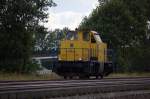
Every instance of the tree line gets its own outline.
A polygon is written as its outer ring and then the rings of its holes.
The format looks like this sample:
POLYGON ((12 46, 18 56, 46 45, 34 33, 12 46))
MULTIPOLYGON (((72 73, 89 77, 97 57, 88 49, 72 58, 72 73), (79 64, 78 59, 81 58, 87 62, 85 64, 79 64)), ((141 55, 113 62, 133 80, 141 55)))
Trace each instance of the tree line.
POLYGON ((149 62, 150 56, 150 39, 149 37, 150 33, 148 28, 150 17, 150 1, 148 0, 99 0, 99 4, 96 9, 93 10, 91 14, 83 19, 79 27, 80 30, 94 30, 99 32, 103 39, 108 44, 109 48, 110 48, 114 49, 116 56, 117 71, 126 71, 130 72, 139 71, 150 71, 150 60, 149 62))
MULTIPOLYGON (((110 48, 114 49, 115 53, 117 67, 117 71, 150 71, 150 30, 148 30, 148 23, 150 23, 150 0, 99 0, 99 5, 92 12, 89 16, 84 18, 79 27, 79 30, 93 30, 98 31, 103 39, 107 43, 110 48)), ((48 14, 47 12, 50 7, 56 6, 56 3, 53 2, 53 0, 1 0, 0 3, 0 71, 15 72, 24 73, 29 72, 37 68, 36 64, 32 64, 31 59, 33 52, 40 51, 49 51, 57 47, 60 39, 64 38, 65 32, 70 30, 67 28, 62 29, 64 30, 57 29, 53 31, 49 31, 43 26, 39 24, 42 23, 47 22, 48 14)))
POLYGON ((56 6, 56 4, 51 0, 1 0, 0 3, 0 71, 15 72, 19 72, 21 73, 28 72, 34 68, 37 68, 31 62, 31 55, 34 43, 34 38, 32 37, 41 31, 39 30, 44 30, 44 26, 43 26, 38 23, 46 22, 47 20, 48 14, 47 12, 49 7, 56 6))

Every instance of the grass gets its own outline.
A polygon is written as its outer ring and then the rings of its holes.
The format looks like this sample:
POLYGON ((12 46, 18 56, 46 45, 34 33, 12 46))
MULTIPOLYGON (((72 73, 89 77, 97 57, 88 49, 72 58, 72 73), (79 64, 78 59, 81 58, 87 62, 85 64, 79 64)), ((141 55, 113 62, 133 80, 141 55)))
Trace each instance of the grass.
MULTIPOLYGON (((0 72, 0 80, 12 80, 16 81, 21 80, 55 80, 62 79, 62 78, 55 74, 56 73, 42 75, 32 74, 25 74, 11 73, 4 73, 0 72)), ((123 77, 121 78, 126 77, 150 77, 150 73, 113 73, 111 74, 107 77, 105 78, 118 78, 123 77)))
POLYGON ((135 77, 150 77, 150 73, 143 73, 145 72, 141 73, 136 72, 132 73, 113 73, 108 76, 108 78, 118 78, 123 77, 121 78, 126 77, 132 77, 130 78, 135 77))
POLYGON ((4 73, 0 72, 0 80, 12 80, 16 81, 21 80, 51 80, 60 79, 60 77, 53 73, 51 74, 40 75, 34 74, 25 74, 11 73, 4 73))

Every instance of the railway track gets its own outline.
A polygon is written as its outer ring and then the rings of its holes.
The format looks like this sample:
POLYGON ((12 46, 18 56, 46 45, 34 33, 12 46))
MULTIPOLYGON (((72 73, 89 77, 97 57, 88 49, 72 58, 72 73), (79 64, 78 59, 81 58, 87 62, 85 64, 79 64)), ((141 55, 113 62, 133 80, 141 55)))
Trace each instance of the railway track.
POLYGON ((46 99, 54 97, 67 96, 71 96, 79 94, 96 93, 100 93, 119 92, 129 91, 148 90, 149 92, 150 88, 150 78, 148 77, 144 77, 146 78, 119 78, 96 80, 69 80, 51 81, 0 81, 0 99, 29 99, 27 98, 34 99, 46 99))

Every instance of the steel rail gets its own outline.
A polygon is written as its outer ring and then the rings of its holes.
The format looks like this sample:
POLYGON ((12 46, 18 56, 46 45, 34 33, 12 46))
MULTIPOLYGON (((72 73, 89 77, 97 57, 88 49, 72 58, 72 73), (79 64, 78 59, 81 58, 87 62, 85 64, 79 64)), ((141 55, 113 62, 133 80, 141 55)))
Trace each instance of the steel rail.
POLYGON ((70 82, 64 83, 59 83, 61 82, 57 83, 51 83, 35 84, 31 84, 33 83, 26 85, 14 85, 2 86, 0 87, 0 91, 14 90, 18 90, 31 89, 35 89, 33 88, 37 89, 42 87, 43 88, 54 88, 61 87, 76 86, 74 87, 79 86, 86 86, 90 85, 94 86, 92 85, 96 86, 100 85, 101 86, 108 85, 112 85, 127 84, 143 84, 147 83, 150 84, 150 78, 149 80, 145 80, 139 81, 141 80, 132 81, 126 80, 128 81, 115 81, 107 82, 109 81, 104 82, 106 81, 100 82, 100 81, 84 82, 72 82, 68 83, 70 82))
MULTIPOLYGON (((75 84, 75 86, 71 85, 60 87, 61 86, 57 87, 46 87, 48 86, 37 88, 31 88, 23 89, 15 90, 11 90, 0 92, 0 96, 2 94, 10 94, 8 95, 15 94, 23 94, 28 92, 29 93, 37 93, 36 95, 40 92, 45 92, 49 91, 49 95, 54 96, 67 95, 68 93, 71 94, 70 91, 75 90, 76 93, 77 91, 77 94, 84 93, 84 94, 87 93, 92 92, 90 93, 94 92, 92 93, 97 92, 116 92, 132 90, 144 90, 142 89, 146 90, 147 86, 150 86, 150 83, 144 83, 142 84, 117 84, 113 85, 111 84, 105 85, 101 85, 95 84, 91 85, 87 84, 89 85, 80 85, 76 86, 75 84), (54 92, 53 94, 50 92, 54 92), (78 93, 79 91, 81 93, 78 93), (139 86, 141 87, 136 87, 139 86), (57 94, 60 93, 62 94, 57 94)), ((148 88, 149 90, 150 88, 150 87, 148 88)))
MULTIPOLYGON (((9 82, 5 83, 3 82, 1 83, 0 81, 0 99, 5 99, 2 97, 11 97, 12 95, 16 97, 20 97, 23 98, 21 96, 25 97, 29 96, 33 97, 45 95, 44 96, 49 96, 49 97, 70 94, 70 95, 81 94, 89 93, 102 92, 109 92, 114 91, 112 92, 118 91, 118 92, 122 91, 135 90, 150 90, 150 78, 130 78, 126 79, 112 79, 94 80, 76 80, 58 81, 37 81, 31 82, 33 81, 27 82, 9 82), (27 95, 27 96, 25 95, 26 93, 27 95), (35 93, 37 94, 34 94, 35 93)), ((9 98, 4 98, 7 99, 11 99, 9 98)), ((13 99, 17 99, 15 98, 10 98, 13 99)))
POLYGON ((150 77, 143 77, 145 78, 141 77, 136 77, 138 78, 107 78, 99 80, 92 79, 90 80, 40 80, 26 81, 0 81, 0 86, 3 86, 8 85, 6 86, 11 85, 22 85, 37 84, 45 84, 48 83, 46 84, 57 83, 64 83, 79 82, 103 82, 118 81, 133 81, 138 80, 136 81, 141 80, 150 80, 150 77))

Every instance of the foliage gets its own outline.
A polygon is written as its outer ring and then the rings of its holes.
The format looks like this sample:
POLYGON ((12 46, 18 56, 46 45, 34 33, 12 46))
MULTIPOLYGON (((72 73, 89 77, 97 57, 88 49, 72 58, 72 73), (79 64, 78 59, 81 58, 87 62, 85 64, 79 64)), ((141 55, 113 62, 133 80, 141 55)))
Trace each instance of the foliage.
POLYGON ((41 75, 37 74, 32 74, 34 73, 30 74, 31 73, 28 74, 24 73, 26 74, 20 73, 16 73, 15 71, 15 73, 1 72, 0 73, 0 80, 5 80, 10 81, 14 80, 12 81, 22 81, 37 80, 56 80, 57 78, 57 80, 61 78, 57 75, 52 73, 53 74, 45 74, 41 75))
POLYGON ((38 50, 42 50, 40 49, 46 50, 47 49, 46 46, 46 42, 45 44, 46 40, 45 37, 46 37, 48 33, 47 29, 43 26, 37 26, 36 29, 36 33, 34 35, 33 47, 34 45, 33 50, 33 51, 38 50))
POLYGON ((34 51, 39 51, 43 52, 50 51, 55 49, 56 50, 58 46, 60 40, 64 38, 65 36, 65 34, 68 30, 69 32, 69 29, 65 27, 66 28, 61 29, 63 30, 59 29, 54 29, 56 30, 52 31, 47 32, 43 27, 43 31, 39 32, 39 34, 36 34, 35 37, 34 47, 34 51))
POLYGON ((147 29, 147 23, 150 17, 149 15, 150 1, 148 0, 121 0, 98 0, 100 1, 104 1, 102 5, 101 3, 97 8, 93 10, 89 17, 85 17, 81 23, 79 27, 79 29, 88 29, 98 31, 104 40, 104 41, 108 43, 109 48, 112 48, 116 50, 117 59, 116 61, 120 69, 120 70, 127 71, 131 71, 138 70, 145 71, 146 67, 149 67, 144 63, 149 63, 148 58, 150 56, 149 49, 149 45, 146 43, 150 42, 147 39, 146 33, 147 29))
POLYGON ((31 73, 35 72, 40 68, 39 64, 35 63, 30 63, 28 64, 27 64, 23 66, 23 71, 24 69, 23 73, 31 73))
POLYGON ((48 15, 46 11, 48 10, 48 7, 55 6, 55 2, 54 4, 52 0, 1 0, 0 3, 0 47, 0 70, 15 71, 20 72, 24 72, 25 69, 28 64, 30 64, 30 58, 32 47, 33 38, 33 34, 37 32, 35 32, 37 26, 39 26, 39 22, 44 22, 48 21, 46 19, 48 15))

